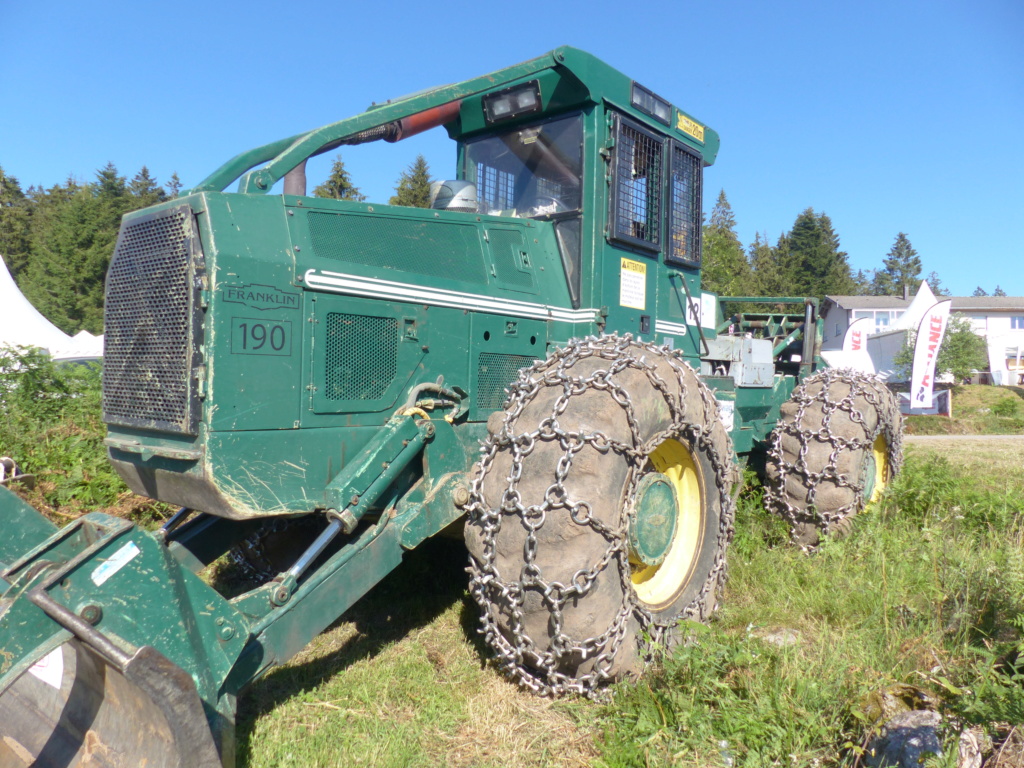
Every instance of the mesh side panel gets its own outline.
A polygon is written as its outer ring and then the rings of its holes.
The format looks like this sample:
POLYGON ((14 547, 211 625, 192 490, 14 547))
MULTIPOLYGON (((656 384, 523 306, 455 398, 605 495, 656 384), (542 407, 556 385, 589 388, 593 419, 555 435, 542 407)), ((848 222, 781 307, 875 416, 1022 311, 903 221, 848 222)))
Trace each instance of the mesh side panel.
POLYGON ((506 395, 505 390, 516 378, 519 370, 533 364, 535 358, 530 356, 497 354, 498 353, 480 353, 478 360, 478 375, 475 405, 478 409, 498 410, 503 407, 506 395))
POLYGON ((105 423, 147 427, 194 434, 196 420, 191 408, 192 318, 190 275, 190 213, 186 206, 123 226, 107 276, 104 322, 103 413, 105 423))
POLYGON ((375 400, 382 397, 395 378, 397 369, 397 349, 398 341, 397 322, 395 318, 328 313, 326 324, 326 356, 325 397, 330 400, 375 400))
POLYGON ((667 261, 679 261, 699 266, 701 259, 701 180, 702 162, 700 158, 677 146, 673 148, 670 193, 670 239, 667 261))
POLYGON ((620 124, 616 143, 614 237, 657 247, 661 244, 661 177, 663 145, 661 140, 635 127, 623 120, 620 124))
POLYGON ((480 238, 476 227, 469 225, 456 225, 449 222, 309 212, 308 219, 313 249, 317 256, 376 267, 436 277, 454 278, 482 284, 486 284, 486 272, 480 238))
POLYGON ((525 252, 522 234, 517 230, 488 230, 488 236, 497 276, 499 280, 507 284, 525 288, 533 288, 533 279, 532 274, 519 268, 520 253, 525 252))

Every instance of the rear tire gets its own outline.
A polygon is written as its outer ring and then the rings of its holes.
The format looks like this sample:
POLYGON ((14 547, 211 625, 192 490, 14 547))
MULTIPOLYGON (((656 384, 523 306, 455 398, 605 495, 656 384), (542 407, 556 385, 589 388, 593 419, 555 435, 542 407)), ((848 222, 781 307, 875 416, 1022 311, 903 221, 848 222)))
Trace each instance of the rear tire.
POLYGON ((511 390, 504 416, 484 445, 467 506, 466 542, 470 553, 471 593, 481 609, 483 634, 504 668, 522 684, 540 694, 593 693, 601 684, 639 671, 651 651, 650 640, 663 647, 677 640, 679 619, 706 620, 714 610, 726 575, 725 550, 734 530, 730 488, 734 461, 730 438, 718 416, 718 402, 690 367, 667 349, 623 337, 612 336, 576 341, 523 372, 511 390))
POLYGON ((790 401, 783 405, 778 424, 771 436, 766 471, 766 502, 768 509, 788 522, 794 542, 806 548, 817 546, 821 535, 844 534, 849 531, 852 517, 879 498, 887 485, 902 467, 902 421, 898 401, 878 377, 847 369, 826 369, 813 375, 797 388, 790 401))

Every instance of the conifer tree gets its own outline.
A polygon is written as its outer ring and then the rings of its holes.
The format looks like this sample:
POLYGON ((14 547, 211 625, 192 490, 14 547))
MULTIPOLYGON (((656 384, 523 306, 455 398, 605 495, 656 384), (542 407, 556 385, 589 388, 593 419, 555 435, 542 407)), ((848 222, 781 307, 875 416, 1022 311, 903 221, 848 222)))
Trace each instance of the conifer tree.
POLYGON ((126 178, 118 174, 117 168, 112 162, 108 162, 106 166, 97 172, 97 180, 93 183, 94 192, 97 197, 108 199, 115 199, 123 196, 128 193, 128 188, 126 178))
POLYGON ((706 289, 724 296, 735 295, 744 295, 749 292, 751 280, 750 266, 736 232, 735 217, 723 189, 719 195, 708 222, 703 229, 702 287, 706 289))
POLYGON ((84 328, 93 333, 102 333, 103 294, 105 275, 116 241, 122 214, 141 205, 112 163, 97 172, 96 182, 82 186, 70 177, 65 184, 35 194, 31 233, 31 257, 27 268, 20 277, 19 284, 26 296, 40 311, 65 332, 73 334, 84 328))
POLYGON ((769 244, 766 234, 756 233, 754 242, 748 246, 748 261, 752 270, 751 293, 755 295, 764 296, 779 295, 775 292, 782 285, 774 250, 769 244))
POLYGON ((920 274, 922 266, 921 260, 904 232, 900 232, 883 263, 883 269, 876 272, 872 288, 873 295, 887 295, 902 296, 905 290, 910 294, 915 294, 921 282, 920 274))
POLYGON ((313 194, 317 197, 342 200, 363 201, 367 199, 352 182, 339 153, 334 160, 330 174, 326 181, 314 189, 313 194))
POLYGON ((0 166, 0 253, 15 278, 26 267, 29 257, 29 248, 30 202, 22 190, 18 181, 15 177, 6 174, 0 166))
POLYGON ((1004 297, 1007 295, 1005 291, 998 285, 997 285, 992 295, 994 297, 1004 297))
POLYGON ((812 208, 808 208, 798 216, 789 235, 789 250, 795 268, 787 277, 792 280, 791 295, 800 295, 821 297, 831 294, 850 295, 856 288, 847 259, 847 254, 839 249, 839 239, 828 216, 824 213, 816 213, 812 208))
POLYGON ((165 186, 166 191, 169 198, 176 198, 183 186, 177 173, 173 172, 168 182, 165 186))
POLYGON ((129 192, 137 198, 139 206, 149 206, 166 199, 167 195, 154 178, 150 176, 148 168, 144 165, 128 185, 129 192))
POLYGON ((390 198, 389 204, 394 205, 424 208, 430 208, 430 184, 429 167, 424 157, 421 153, 407 170, 402 173, 395 188, 396 194, 390 198))
POLYGON ((855 295, 870 295, 873 282, 876 276, 876 272, 872 271, 870 275, 865 270, 858 270, 853 279, 855 286, 855 295))
POLYGON ((982 287, 978 286, 973 292, 972 296, 977 297, 984 297, 990 295, 982 287))
POLYGON ((934 294, 937 296, 950 296, 950 291, 943 286, 940 278, 936 271, 931 271, 926 278, 926 281, 934 294))

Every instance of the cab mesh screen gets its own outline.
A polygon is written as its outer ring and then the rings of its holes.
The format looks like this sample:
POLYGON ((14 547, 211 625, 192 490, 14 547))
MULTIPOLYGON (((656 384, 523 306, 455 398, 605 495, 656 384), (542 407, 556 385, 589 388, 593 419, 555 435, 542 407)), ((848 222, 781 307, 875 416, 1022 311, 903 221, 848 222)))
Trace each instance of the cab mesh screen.
POLYGON ((670 208, 669 239, 667 261, 680 262, 694 266, 700 266, 701 258, 701 191, 702 159, 678 146, 674 146, 672 152, 670 191, 671 198, 669 202, 670 208))
POLYGON ((619 124, 618 135, 615 148, 613 237, 654 250, 659 248, 661 243, 662 201, 661 185, 663 158, 663 140, 622 119, 619 124))

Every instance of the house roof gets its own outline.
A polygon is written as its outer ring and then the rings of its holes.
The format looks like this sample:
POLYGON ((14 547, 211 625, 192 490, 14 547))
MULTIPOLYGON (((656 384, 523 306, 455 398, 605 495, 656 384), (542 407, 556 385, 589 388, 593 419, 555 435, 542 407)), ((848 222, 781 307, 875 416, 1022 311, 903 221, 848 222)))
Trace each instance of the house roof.
POLYGON ((828 295, 824 301, 825 308, 835 305, 843 309, 905 309, 910 306, 912 299, 907 299, 891 296, 832 295, 828 295))
POLYGON ((1016 296, 996 297, 992 296, 976 297, 952 297, 952 311, 976 311, 988 310, 1003 311, 1024 310, 1024 297, 1016 296))
MULTIPOLYGON (((843 309, 907 309, 912 300, 891 296, 828 295, 824 303, 823 314, 827 314, 832 305, 843 309)), ((991 296, 977 297, 940 297, 939 300, 952 299, 952 312, 1024 311, 1024 297, 995 297, 991 296)))

